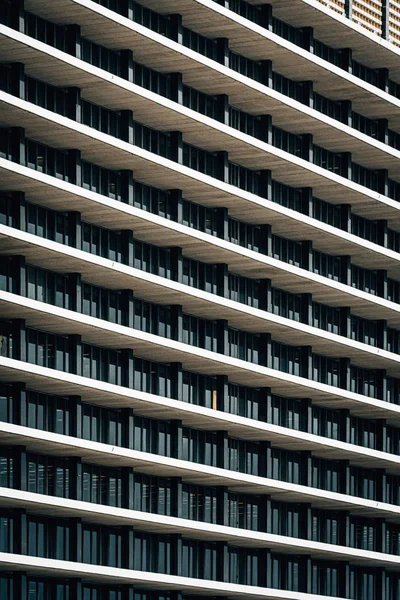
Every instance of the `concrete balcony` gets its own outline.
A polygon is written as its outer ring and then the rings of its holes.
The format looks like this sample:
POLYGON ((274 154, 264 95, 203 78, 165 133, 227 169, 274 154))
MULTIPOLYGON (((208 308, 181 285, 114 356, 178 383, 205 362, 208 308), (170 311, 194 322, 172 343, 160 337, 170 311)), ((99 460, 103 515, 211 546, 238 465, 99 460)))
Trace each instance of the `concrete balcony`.
MULTIPOLYGON (((176 222, 87 190, 83 188, 4 159, 0 157, 0 190, 6 191, 15 190, 26 192, 26 199, 55 210, 71 210, 80 212, 84 220, 98 225, 117 230, 131 228, 139 239, 163 246, 178 246, 183 248, 185 255, 207 262, 213 257, 206 251, 210 244, 219 248, 224 261, 237 273, 251 276, 258 262, 263 263, 264 255, 199 231, 176 222)), ((372 267, 387 270, 389 276, 400 277, 400 254, 393 251, 293 210, 289 209, 269 200, 238 190, 237 205, 232 204, 229 215, 237 216, 237 206, 244 202, 240 213, 247 222, 271 224, 273 233, 297 240, 311 240, 314 248, 335 255, 349 255, 356 264, 368 269, 372 267), (242 212, 247 200, 247 214, 242 212), (258 219, 252 218, 253 212, 258 215, 258 219)))
POLYGON ((192 539, 208 541, 225 541, 237 547, 256 548, 267 548, 281 552, 290 552, 310 555, 317 560, 350 560, 357 564, 368 566, 384 566, 394 570, 400 569, 398 557, 382 553, 355 549, 354 548, 310 541, 302 539, 247 530, 185 519, 102 505, 10 489, 0 487, 0 507, 18 509, 41 515, 47 515, 49 510, 55 516, 61 519, 68 518, 77 518, 101 525, 116 526, 133 526, 135 530, 167 535, 181 534, 192 539))
MULTIPOLYGON (((140 571, 101 566, 94 566, 90 564, 39 558, 1 552, 0 557, 0 563, 3 570, 21 571, 36 576, 48 576, 61 578, 80 578, 87 582, 114 585, 120 585, 124 584, 137 585, 139 589, 163 590, 179 590, 185 593, 204 597, 227 596, 244 600, 302 600, 324 600, 327 596, 259 587, 225 583, 203 579, 197 579, 140 571)), ((332 596, 333 600, 340 599, 332 596)))
MULTIPOLYGON (((397 375, 399 358, 395 354, 365 344, 269 313, 232 300, 213 294, 131 267, 27 233, 0 224, 0 255, 23 254, 30 264, 63 273, 78 272, 82 274, 84 281, 112 289, 133 289, 138 297, 159 304, 177 304, 182 305, 184 312, 208 319, 215 319, 215 311, 217 306, 219 318, 226 319, 234 327, 255 333, 270 332, 277 341, 301 345, 310 344, 315 352, 334 357, 350 357, 354 364, 368 368, 385 368, 389 374, 397 375)), ((316 282, 315 289, 322 289, 326 280, 328 287, 324 293, 331 296, 336 292, 338 301, 342 300, 345 305, 361 306, 372 315, 382 314, 382 318, 390 317, 390 323, 398 324, 400 309, 399 305, 322 277, 312 275, 310 280, 305 279, 304 284, 310 292, 312 282, 316 282)), ((290 268, 287 273, 289 287, 299 280, 295 275, 304 271, 269 258, 278 269, 282 265, 290 268)), ((215 253, 216 249, 211 247, 209 251, 215 253)))
MULTIPOLYGON (((270 0, 269 4, 273 6, 274 15, 297 27, 313 26, 316 38, 335 48, 351 47, 353 51, 354 58, 372 68, 387 67, 390 71, 391 79, 400 82, 400 49, 390 41, 384 39, 369 31, 364 27, 326 7, 317 0, 270 0)), ((249 4, 258 4, 257 0, 249 0, 249 4)))
POLYGON ((80 457, 85 462, 99 465, 117 467, 130 467, 139 472, 165 477, 181 477, 184 482, 206 486, 227 486, 231 491, 248 494, 267 495, 286 502, 309 503, 316 507, 329 510, 345 510, 364 517, 387 518, 394 522, 400 522, 400 507, 391 504, 369 500, 357 497, 259 476, 249 475, 239 472, 163 456, 52 433, 0 422, 0 431, 3 442, 10 446, 16 445, 26 447, 27 451, 54 456, 80 457))
MULTIPOLYGON (((181 362, 185 368, 212 375, 221 371, 221 362, 226 363, 224 373, 228 373, 232 376, 232 367, 236 369, 235 380, 242 384, 241 379, 246 376, 246 370, 257 372, 257 365, 222 355, 134 329, 119 325, 44 303, 24 298, 5 292, 0 292, 0 306, 3 318, 10 319, 18 318, 26 321, 27 326, 61 335, 76 334, 81 336, 83 342, 114 349, 132 348, 136 356, 167 362, 181 362)), ((389 472, 400 473, 400 456, 359 446, 247 418, 241 418, 241 428, 236 430, 235 416, 211 409, 211 415, 206 409, 207 419, 200 418, 200 428, 212 429, 221 428, 232 430, 232 436, 254 440, 268 440, 279 446, 289 449, 309 449, 318 457, 350 460, 354 465, 372 468, 386 468, 389 472)), ((374 407, 382 407, 388 420, 395 422, 399 407, 379 400, 368 399, 363 409, 363 416, 374 407)), ((171 400, 173 406, 184 414, 178 417, 186 422, 187 416, 184 411, 188 405, 176 400, 171 400)), ((258 369, 258 379, 266 370, 261 365, 258 369)), ((352 412, 356 413, 358 408, 354 405, 352 412)), ((332 388, 336 394, 340 394, 337 388, 332 388)), ((316 405, 320 403, 318 398, 315 398, 316 405)), ((359 395, 360 403, 364 397, 359 395)), ((286 375, 291 381, 293 376, 286 375)), ((149 408, 151 415, 154 408, 149 408)), ((332 407, 336 403, 332 399, 332 407)))
MULTIPOLYGON (((221 33, 230 38, 232 48, 255 60, 270 59, 276 71, 298 80, 313 80, 315 91, 337 100, 351 100, 356 111, 370 118, 388 118, 391 127, 398 131, 400 124, 400 100, 295 45, 210 0, 181 0, 177 2, 170 0, 155 4, 153 0, 147 0, 143 4, 168 13, 181 13, 184 18, 184 24, 205 35, 221 37, 221 33)), ((26 8, 39 15, 60 24, 80 23, 82 35, 98 43, 117 49, 132 48, 138 61, 162 72, 180 71, 185 75, 185 83, 208 93, 224 93, 229 95, 233 104, 245 110, 243 95, 236 92, 234 83, 227 84, 219 74, 224 72, 224 68, 214 61, 207 59, 175 42, 89 0, 62 0, 50 5, 44 0, 26 0, 26 8), (201 64, 208 65, 215 70, 211 79, 207 74, 207 69, 202 68, 201 64), (190 64, 192 58, 197 64, 194 71, 194 64, 190 64), (164 48, 160 53, 160 43, 164 48)), ((388 67, 387 62, 382 62, 379 67, 388 67)), ((284 10, 283 19, 289 21, 284 10)), ((328 18, 328 27, 333 19, 328 18)), ((342 46, 343 35, 339 35, 342 46)), ((227 74, 233 71, 227 68, 227 74)), ((310 26, 310 19, 305 25, 310 26)))
MULTIPOLYGON (((52 48, 31 38, 8 29, 6 34, 0 34, 0 53, 3 44, 3 58, 7 60, 7 44, 15 42, 15 34, 22 40, 13 52, 18 51, 20 60, 26 65, 26 72, 55 85, 65 85, 78 86, 82 89, 84 98, 118 111, 124 108, 133 109, 135 115, 139 121, 164 131, 181 130, 189 142, 207 149, 221 149, 218 136, 214 141, 214 134, 210 136, 210 126, 217 136, 227 131, 232 135, 244 139, 249 138, 249 145, 259 144, 258 140, 194 111, 114 75, 52 48), (46 68, 42 63, 46 54, 46 68)), ((313 134, 315 142, 333 151, 351 151, 354 160, 372 168, 383 168, 388 169, 390 176, 396 178, 398 174, 397 161, 400 156, 400 152, 383 143, 280 93, 246 78, 247 83, 242 82, 243 76, 238 75, 242 89, 242 96, 246 103, 248 98, 253 98, 248 107, 250 114, 268 113, 273 115, 274 123, 286 128, 290 125, 290 131, 301 134, 306 132, 313 134), (264 105, 254 112, 254 84, 257 88, 263 88, 264 105)), ((226 140, 234 157, 238 153, 230 141, 226 140)), ((236 78, 236 72, 232 71, 232 78, 236 78)), ((248 157, 242 159, 247 163, 248 157)))
MULTIPOLYGON (((224 149, 229 152, 230 159, 254 170, 270 169, 274 178, 288 185, 296 187, 312 187, 315 196, 335 204, 346 203, 351 204, 360 215, 372 218, 394 217, 391 209, 396 208, 396 225, 398 229, 398 202, 368 188, 264 142, 259 141, 234 129, 202 116, 192 111, 188 112, 209 127, 200 126, 199 131, 213 140, 210 150, 224 149)), ((2 110, 1 126, 17 125, 26 128, 27 136, 56 147, 72 147, 82 149, 85 159, 101 165, 113 169, 135 168, 134 162, 129 162, 128 154, 135 155, 137 147, 35 105, 4 92, 0 92, 0 103, 2 110), (109 150, 111 144, 114 148, 111 155, 109 150)), ((213 178, 156 155, 151 155, 160 167, 164 164, 174 171, 173 180, 164 181, 161 172, 154 177, 155 171, 151 167, 150 172, 140 165, 140 178, 150 184, 161 187, 180 187, 187 198, 200 199, 204 193, 198 193, 193 180, 188 188, 176 174, 181 171, 195 179, 206 182, 219 191, 228 186, 229 191, 238 189, 213 178)), ((208 188, 207 198, 212 202, 213 196, 208 188)))
MULTIPOLYGON (((108 168, 137 170, 141 180, 164 189, 180 187, 185 197, 209 206, 224 205, 230 210, 231 215, 245 220, 248 215, 249 203, 245 200, 253 200, 251 215, 252 221, 260 223, 260 217, 266 220, 267 214, 253 208, 256 202, 260 208, 269 203, 258 196, 162 157, 88 127, 0 91, 0 105, 4 108, 0 126, 21 126, 25 128, 27 136, 46 144, 61 148, 80 148, 85 159, 108 168)), ((342 199, 343 187, 347 188, 347 200, 356 200, 368 205, 366 211, 370 217, 374 205, 366 203, 367 199, 375 200, 377 209, 382 196, 379 194, 319 167, 312 167, 305 161, 285 152, 273 149, 274 156, 272 160, 282 168, 287 164, 286 159, 290 159, 295 170, 304 182, 322 184, 327 193, 335 191, 335 200, 342 199)), ((398 254, 377 245, 364 241, 359 247, 358 258, 367 260, 369 268, 382 268, 389 257, 394 259, 395 271, 393 275, 398 277, 398 254), (375 250, 375 255, 367 257, 363 246, 375 250)), ((398 220, 397 201, 386 198, 386 207, 391 206, 398 220)), ((343 254, 343 232, 340 247, 343 254)), ((263 144, 272 154, 271 146, 263 144)), ((357 236, 351 236, 347 239, 358 240, 357 236)), ((384 216, 380 206, 379 218, 384 216)), ((294 215, 300 216, 293 211, 288 211, 294 215)), ((340 234, 340 230, 330 229, 340 234)), ((310 219, 316 224, 316 220, 310 219)))

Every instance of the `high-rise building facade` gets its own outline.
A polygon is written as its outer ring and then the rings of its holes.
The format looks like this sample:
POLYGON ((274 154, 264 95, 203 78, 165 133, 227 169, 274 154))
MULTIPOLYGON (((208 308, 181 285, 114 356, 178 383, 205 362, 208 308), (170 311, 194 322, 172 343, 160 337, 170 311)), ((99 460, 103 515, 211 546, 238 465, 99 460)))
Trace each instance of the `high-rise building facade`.
POLYGON ((400 0, 274 0, 264 5, 238 0, 0 0, 0 600, 320 600, 327 597, 357 600, 400 600, 400 68, 400 0))

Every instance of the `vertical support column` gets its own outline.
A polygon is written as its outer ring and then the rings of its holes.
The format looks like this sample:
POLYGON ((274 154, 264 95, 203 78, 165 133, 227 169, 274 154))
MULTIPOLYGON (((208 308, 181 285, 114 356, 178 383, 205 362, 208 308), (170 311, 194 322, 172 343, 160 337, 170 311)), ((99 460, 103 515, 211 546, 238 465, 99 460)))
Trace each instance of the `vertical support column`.
POLYGON ((377 70, 378 74, 378 84, 379 86, 384 92, 389 93, 389 70, 386 68, 381 68, 377 70))
POLYGON ((21 231, 26 231, 26 225, 27 221, 26 216, 26 208, 25 193, 16 191, 10 193, 11 205, 11 222, 7 222, 21 231))
POLYGON ((345 178, 350 180, 351 182, 352 178, 352 157, 350 152, 343 152, 340 154, 341 158, 341 164, 340 175, 345 178))
POLYGON ((259 192, 259 196, 268 200, 272 200, 272 174, 271 170, 259 170, 260 181, 259 192))
POLYGON ((83 471, 81 459, 76 457, 70 457, 69 461, 71 476, 70 494, 70 498, 80 501, 82 500, 82 489, 83 471))
POLYGON ((71 518, 70 522, 72 526, 71 529, 71 560, 78 562, 82 562, 83 558, 83 531, 82 523, 81 519, 77 518, 71 518))
POLYGON ((271 368, 272 341, 271 333, 260 333, 259 356, 259 365, 271 368))
POLYGON ((377 171, 377 191, 381 194, 385 196, 389 196, 389 183, 388 170, 386 169, 380 169, 378 170, 377 171))
POLYGON ((378 220, 377 223, 377 243, 385 248, 389 247, 388 246, 388 225, 387 220, 378 220))
POLYGON ((170 154, 169 159, 181 164, 183 163, 183 137, 182 132, 178 131, 169 132, 170 140, 170 154))
POLYGON ((382 0, 382 10, 381 33, 381 37, 385 39, 385 40, 389 40, 389 21, 390 13, 389 15, 390 7, 390 0, 382 0))
POLYGON ((349 563, 345 562, 341 562, 337 564, 339 569, 338 578, 338 596, 342 598, 350 598, 350 567, 349 563))
POLYGON ((127 49, 119 51, 120 59, 120 76, 129 82, 134 83, 133 78, 134 80, 133 73, 134 75, 133 66, 133 53, 131 49, 127 49))
POLYGON ((217 151, 216 154, 216 177, 221 181, 225 183, 229 183, 229 159, 228 152, 224 151, 217 151))
POLYGON ((260 227, 260 250, 264 255, 268 256, 272 256, 272 228, 270 224, 261 224, 260 227))
POLYGON ((310 272, 314 271, 313 270, 313 252, 312 241, 308 240, 306 240, 302 242, 302 268, 310 272))
POLYGON ((273 14, 272 5, 268 4, 264 4, 262 5, 261 6, 261 25, 265 28, 270 31, 273 31, 273 14))
POLYGON ((183 310, 181 305, 170 305, 171 321, 171 327, 173 336, 173 339, 181 343, 183 339, 183 310))
POLYGON ((260 309, 268 312, 272 312, 272 287, 270 279, 261 279, 259 286, 259 305, 260 309))
POLYGON ((216 118, 222 123, 228 126, 230 125, 229 108, 229 96, 226 94, 220 94, 215 97, 216 103, 216 118))
POLYGON ((352 73, 352 49, 350 48, 344 48, 340 50, 341 56, 341 66, 343 69, 349 73, 352 73))
POLYGON ((228 38, 218 38, 216 39, 217 47, 217 61, 221 64, 226 67, 229 67, 229 42, 228 38))
POLYGON ((23 165, 27 164, 26 163, 25 134, 25 129, 20 127, 12 127, 9 129, 10 141, 10 148, 12 160, 18 164, 23 165))
POLYGON ((218 207, 216 210, 216 228, 218 237, 224 240, 229 241, 229 220, 228 209, 224 207, 218 207))
POLYGON ((341 460, 340 463, 339 487, 339 493, 347 495, 351 494, 350 493, 350 466, 349 461, 345 460, 341 460))
POLYGON ((341 115, 343 124, 348 125, 346 126, 352 127, 353 120, 352 109, 352 104, 351 100, 342 100, 341 102, 340 100, 341 110, 341 115))
POLYGON ((15 281, 16 284, 15 289, 16 293, 26 298, 27 293, 26 284, 26 261, 24 256, 20 255, 15 256, 9 257, 10 265, 10 273, 15 281))
POLYGON ((377 134, 378 140, 387 145, 389 144, 389 124, 388 119, 381 118, 383 119, 377 119, 377 134))
POLYGON ((169 201, 171 213, 171 217, 175 222, 179 223, 183 223, 183 199, 182 190, 178 189, 172 189, 168 191, 169 195, 169 201))
POLYGON ((27 458, 26 453, 26 448, 23 446, 12 446, 13 467, 13 471, 12 484, 15 489, 23 491, 27 491, 28 489, 27 458))
POLYGON ((339 358, 339 387, 344 390, 350 390, 350 359, 346 358, 339 358))
POLYGON ((385 452, 387 451, 387 427, 385 419, 378 419, 375 421, 376 425, 377 439, 376 448, 377 450, 385 452))
POLYGON ((303 27, 302 30, 303 44, 303 48, 307 51, 313 53, 314 51, 314 31, 312 27, 303 27))
POLYGON ((68 396, 68 404, 73 408, 72 431, 72 435, 78 438, 83 439, 83 429, 82 406, 81 396, 68 396))
POLYGON ((301 322, 311 326, 313 317, 312 302, 312 294, 308 293, 302 293, 301 296, 301 322))
POLYGON ((10 90, 11 94, 25 101, 25 77, 24 64, 22 63, 16 62, 9 65, 10 73, 10 90))
POLYGON ((352 19, 352 0, 345 0, 345 16, 350 19, 352 19))
POLYGON ((175 14, 171 14, 168 16, 169 20, 169 37, 174 41, 180 44, 184 43, 183 42, 183 30, 182 15, 177 13, 175 14))
POLYGON ((134 124, 133 111, 128 109, 120 111, 120 131, 121 139, 126 142, 130 144, 134 144, 134 124))
POLYGON ((387 327, 387 321, 385 320, 378 320, 377 323, 377 344, 378 348, 380 348, 384 350, 387 350, 388 341, 387 332, 388 334, 387 327))
POLYGON ((259 444, 259 469, 258 474, 262 477, 268 477, 270 473, 270 468, 269 470, 271 459, 271 443, 267 441, 261 441, 259 444))
POLYGON ((351 417, 349 409, 341 409, 339 415, 339 440, 347 443, 350 443, 350 433, 351 417))
POLYGON ((340 206, 339 204, 340 210, 340 225, 342 230, 348 233, 351 233, 352 226, 352 222, 351 205, 347 204, 341 204, 340 206))
POLYGON ((66 25, 66 52, 70 54, 76 58, 81 59, 81 29, 79 25, 74 24, 66 25))
POLYGON ((272 61, 270 60, 263 60, 261 61, 260 62, 260 82, 267 87, 272 89, 273 87, 273 74, 272 61))
POLYGON ((171 559, 171 573, 179 577, 182 573, 182 552, 183 542, 181 534, 173 534, 172 538, 171 559))
POLYGON ((77 249, 82 249, 82 234, 81 213, 73 211, 68 213, 68 234, 72 241, 72 246, 77 249))
POLYGON ((301 346, 300 369, 300 376, 312 380, 312 347, 310 346, 301 346))
POLYGON ((70 309, 80 313, 82 312, 82 279, 80 273, 68 273, 68 287, 70 295, 71 300, 71 304, 70 309))
POLYGON ((259 420, 261 421, 273 424, 272 403, 272 395, 271 388, 270 387, 260 388, 259 420))
POLYGON ((217 524, 224 526, 229 526, 229 519, 228 496, 228 487, 222 486, 217 488, 217 524))
POLYGON ((377 273, 377 294, 378 296, 386 299, 388 290, 387 289, 387 271, 385 270, 378 270, 377 273))
POLYGON ((122 378, 122 385, 130 389, 134 389, 134 357, 133 350, 129 348, 124 348, 126 349, 121 350, 121 356, 122 378))
POLYGON ((182 367, 182 363, 176 362, 170 364, 170 368, 171 376, 173 384, 172 397, 177 400, 183 400, 183 382, 182 367))
POLYGON ((224 355, 229 356, 229 329, 227 320, 217 320, 216 324, 217 332, 216 330, 217 340, 217 352, 224 355))
MULTIPOLYGON (((20 382, 12 383, 10 396, 12 396, 14 409, 13 409, 12 422, 18 425, 24 426, 28 425, 27 417, 26 394, 26 387, 25 383, 20 382)), ((3 393, 8 396, 9 392, 4 392, 3 393)))
POLYGON ((268 114, 260 115, 259 122, 259 127, 261 135, 261 140, 269 144, 273 144, 273 133, 272 120, 272 116, 268 114))
POLYGON ((386 502, 386 471, 383 469, 376 469, 376 483, 377 483, 376 487, 377 493, 376 500, 379 502, 386 502))
POLYGON ((182 478, 178 477, 174 477, 171 482, 172 486, 172 491, 171 510, 172 516, 179 518, 183 518, 183 487, 182 478))
POLYGON ((181 105, 183 104, 183 78, 182 73, 178 72, 173 72, 168 75, 169 89, 169 98, 174 101, 181 105))
POLYGON ((340 272, 341 270, 340 277, 340 282, 346 285, 351 286, 351 257, 347 255, 343 255, 345 256, 340 256, 340 272))
POLYGON ((229 562, 228 546, 227 542, 216 542, 217 548, 217 576, 219 581, 225 582, 229 581, 229 562))
POLYGON ((229 298, 229 278, 228 265, 224 263, 216 264, 217 275, 216 273, 217 279, 217 285, 218 295, 225 298, 229 298))
POLYGON ((183 442, 182 421, 180 420, 173 420, 170 422, 171 426, 171 454, 173 458, 177 459, 182 460, 183 456, 183 442))
POLYGON ((67 95, 66 104, 67 117, 79 123, 83 122, 82 121, 82 111, 81 92, 80 88, 76 87, 70 87, 66 89, 67 95))
POLYGON ((122 546, 124 549, 122 553, 122 561, 121 567, 125 569, 134 570, 134 528, 132 527, 126 526, 122 528, 122 546))
POLYGON ((306 106, 310 108, 314 108, 314 98, 313 81, 308 81, 308 80, 302 82, 303 96, 303 102, 306 106))
POLYGON ((301 458, 300 467, 301 471, 300 474, 300 478, 301 484, 312 488, 312 456, 311 451, 301 451, 301 458))
POLYGON ((122 425, 121 440, 122 446, 126 448, 133 449, 134 447, 134 412, 132 408, 121 408, 122 425))
MULTIPOLYGON (((15 572, 14 575, 14 581, 13 585, 14 589, 14 598, 17 598, 21 600, 28 600, 28 578, 26 572, 15 572)), ((75 598, 75 596, 72 597, 75 598)))
POLYGON ((313 195, 313 191, 311 187, 300 188, 301 194, 301 210, 304 215, 311 217, 313 217, 314 209, 313 195))
POLYGON ((12 330, 14 339, 16 343, 16 347, 13 351, 13 356, 10 358, 15 358, 21 361, 26 362, 27 358, 26 339, 26 329, 25 320, 21 319, 12 319, 12 330))
POLYGON ((351 314, 350 307, 340 307, 339 312, 340 310, 340 335, 344 337, 349 338, 351 337, 351 314))
POLYGON ((70 354, 71 368, 71 372, 79 376, 83 375, 82 374, 82 344, 80 335, 68 335, 68 341, 70 354))
POLYGON ((171 271, 172 279, 177 282, 181 283, 183 279, 183 263, 182 248, 178 247, 172 247, 170 249, 171 271))
POLYGON ((122 257, 124 264, 130 267, 134 267, 134 239, 132 230, 121 230, 121 251, 122 257))
POLYGON ((83 587, 82 580, 75 578, 71 579, 69 579, 71 594, 71 598, 75 600, 82 600, 83 598, 83 587))
POLYGON ((229 469, 228 441, 228 435, 227 431, 217 431, 217 464, 219 468, 225 469, 229 469))
POLYGON ((313 433, 313 407, 312 402, 310 398, 301 399, 301 404, 300 425, 301 431, 304 431, 308 433, 313 433))
POLYGON ((313 163, 313 136, 310 134, 304 134, 300 136, 302 141, 302 158, 307 161, 311 163, 313 163))
POLYGON ((25 34, 25 21, 24 0, 12 0, 9 5, 9 20, 6 24, 17 31, 25 34))
POLYGON ((311 504, 304 504, 302 508, 303 508, 303 520, 302 526, 303 528, 302 535, 306 540, 313 541, 313 513, 311 504))
POLYGON ((134 183, 133 172, 130 170, 121 170, 120 173, 121 191, 121 195, 122 201, 130 206, 134 206, 134 199, 135 201, 134 194, 135 190, 134 183))
POLYGON ((122 324, 127 327, 134 328, 134 294, 133 290, 129 289, 121 290, 120 301, 121 305, 122 317, 122 324))
POLYGON ((82 166, 81 151, 76 149, 68 150, 67 162, 68 174, 68 178, 69 182, 74 184, 80 187, 82 186, 82 166))
POLYGON ((387 383, 386 370, 382 369, 380 369, 376 371, 377 381, 377 395, 378 399, 386 401, 387 397, 387 383))

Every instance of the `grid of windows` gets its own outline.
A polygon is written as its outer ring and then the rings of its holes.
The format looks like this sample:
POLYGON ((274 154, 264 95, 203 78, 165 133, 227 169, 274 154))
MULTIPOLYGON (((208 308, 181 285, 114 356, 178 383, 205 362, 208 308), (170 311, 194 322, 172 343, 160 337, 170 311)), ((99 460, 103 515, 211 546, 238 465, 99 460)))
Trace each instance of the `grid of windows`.
MULTIPOLYGON (((0 600, 222 600, 234 595, 311 594, 353 600, 399 600, 400 586, 400 379, 395 367, 400 353, 400 284, 395 261, 400 249, 396 202, 400 198, 400 182, 392 166, 400 135, 386 105, 387 94, 400 99, 400 87, 390 70, 369 62, 374 41, 364 36, 370 54, 325 37, 328 29, 310 23, 287 23, 285 6, 218 0, 193 12, 134 0, 95 0, 76 4, 72 23, 67 1, 6 0, 0 3, 0 24, 5 25, 0 68, 0 93, 6 95, 0 132, 0 600), (263 28, 266 46, 274 44, 273 61, 259 50, 263 28), (245 27, 253 42, 227 39, 245 27), (298 75, 314 54, 309 80, 298 75), (380 215, 370 190, 386 204, 380 215), (131 151, 108 155, 116 145, 131 151), (368 255, 360 254, 363 239, 368 242, 368 255)), ((369 26, 390 40, 395 0, 320 0, 340 14, 369 26)))

